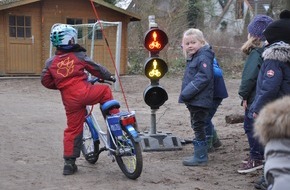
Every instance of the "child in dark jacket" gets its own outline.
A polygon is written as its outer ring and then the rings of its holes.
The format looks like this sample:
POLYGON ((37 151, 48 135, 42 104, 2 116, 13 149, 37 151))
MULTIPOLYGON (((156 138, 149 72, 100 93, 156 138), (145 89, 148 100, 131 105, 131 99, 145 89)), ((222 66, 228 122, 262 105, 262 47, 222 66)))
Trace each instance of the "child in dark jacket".
POLYGON ((248 173, 263 168, 264 153, 264 149, 257 139, 253 137, 254 125, 253 127, 254 120, 248 116, 249 109, 255 97, 256 85, 259 70, 263 62, 262 55, 263 50, 264 52, 265 38, 263 32, 270 23, 274 20, 268 16, 264 15, 256 15, 253 19, 248 26, 248 39, 243 45, 241 49, 248 56, 244 64, 244 70, 243 68, 242 78, 238 93, 242 100, 242 104, 244 111, 244 130, 248 140, 249 148, 249 157, 244 159, 241 168, 237 169, 239 173, 248 173))
MULTIPOLYGON (((87 81, 88 77, 86 71, 97 77, 115 82, 115 79, 112 75, 106 68, 95 62, 85 54, 86 50, 78 44, 76 44, 77 38, 77 30, 69 25, 59 24, 54 27, 51 32, 50 39, 52 43, 57 49, 55 55, 47 60, 41 76, 41 82, 46 88, 53 89, 57 89, 60 91, 67 118, 67 127, 64 131, 64 137, 63 141, 64 147, 64 151, 63 155, 65 162, 63 172, 64 175, 71 175, 77 171, 77 167, 75 163, 76 158, 80 157, 80 152, 82 141, 83 124, 84 124, 86 114, 86 105, 93 105, 98 103, 102 104, 113 99, 110 87, 106 85, 92 85, 87 81)), ((112 110, 112 114, 118 112, 117 108, 116 110, 112 110)))
POLYGON ((261 109, 267 104, 286 95, 290 95, 290 34, 290 11, 285 10, 280 13, 280 19, 273 22, 267 27, 263 33, 268 43, 262 55, 264 61, 261 67, 258 77, 257 81, 256 94, 255 98, 249 110, 248 118, 257 118, 261 109))
POLYGON ((183 51, 185 58, 187 59, 186 66, 183 78, 180 96, 179 99, 179 103, 184 103, 187 107, 190 113, 191 122, 191 126, 195 134, 195 138, 193 139, 194 151, 193 155, 183 160, 183 165, 188 166, 193 166, 206 165, 208 160, 207 150, 207 146, 205 128, 206 126, 205 121, 213 102, 213 89, 214 85, 213 74, 213 62, 214 54, 204 37, 202 32, 198 29, 191 28, 184 32, 183 37, 182 43, 183 51))

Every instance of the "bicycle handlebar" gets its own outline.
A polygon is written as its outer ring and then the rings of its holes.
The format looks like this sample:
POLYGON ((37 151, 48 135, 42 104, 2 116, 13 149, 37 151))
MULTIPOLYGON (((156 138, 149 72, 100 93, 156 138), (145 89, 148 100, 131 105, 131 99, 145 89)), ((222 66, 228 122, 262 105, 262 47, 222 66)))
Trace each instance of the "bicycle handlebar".
POLYGON ((88 79, 88 82, 92 83, 90 84, 95 84, 96 82, 101 83, 106 83, 110 85, 112 85, 112 83, 107 80, 102 79, 97 77, 92 78, 88 79))

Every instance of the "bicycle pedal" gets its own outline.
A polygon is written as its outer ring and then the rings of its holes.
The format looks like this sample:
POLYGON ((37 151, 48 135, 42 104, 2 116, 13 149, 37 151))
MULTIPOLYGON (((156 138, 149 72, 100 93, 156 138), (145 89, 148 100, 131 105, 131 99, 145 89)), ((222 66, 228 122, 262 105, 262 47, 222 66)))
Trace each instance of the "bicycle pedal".
POLYGON ((96 159, 95 158, 97 157, 95 153, 90 153, 85 156, 88 160, 96 159))
POLYGON ((112 162, 115 162, 115 158, 111 152, 109 152, 108 155, 110 158, 111 156, 112 162))
POLYGON ((116 161, 114 157, 112 155, 112 162, 115 162, 116 161))

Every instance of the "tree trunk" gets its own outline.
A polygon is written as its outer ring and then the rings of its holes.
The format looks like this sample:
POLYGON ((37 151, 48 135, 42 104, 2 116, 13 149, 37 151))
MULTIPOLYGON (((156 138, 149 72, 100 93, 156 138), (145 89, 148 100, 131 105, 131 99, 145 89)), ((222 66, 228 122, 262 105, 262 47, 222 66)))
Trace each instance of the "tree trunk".
POLYGON ((285 9, 290 10, 290 0, 284 0, 286 1, 285 4, 285 9))

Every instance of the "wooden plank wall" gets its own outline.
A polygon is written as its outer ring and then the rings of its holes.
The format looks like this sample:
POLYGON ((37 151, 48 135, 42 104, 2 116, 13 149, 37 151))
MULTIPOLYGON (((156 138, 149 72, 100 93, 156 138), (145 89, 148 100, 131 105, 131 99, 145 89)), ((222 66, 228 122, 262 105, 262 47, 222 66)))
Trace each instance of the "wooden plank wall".
POLYGON ((0 12, 0 31, 3 31, 1 32, 0 33, 0 76, 4 75, 5 67, 4 53, 5 47, 4 49, 5 45, 5 40, 4 23, 4 16, 3 12, 0 12))

